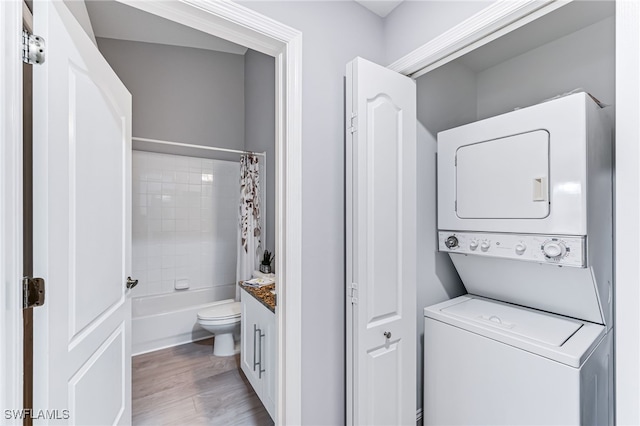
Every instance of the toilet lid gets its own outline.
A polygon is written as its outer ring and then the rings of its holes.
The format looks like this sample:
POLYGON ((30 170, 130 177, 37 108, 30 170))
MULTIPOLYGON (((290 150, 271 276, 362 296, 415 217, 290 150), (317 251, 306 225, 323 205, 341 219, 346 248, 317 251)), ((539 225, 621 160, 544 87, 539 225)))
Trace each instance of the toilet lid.
POLYGON ((213 306, 202 311, 198 312, 198 319, 220 319, 240 316, 241 312, 240 302, 232 302, 230 303, 224 303, 217 305, 213 306))

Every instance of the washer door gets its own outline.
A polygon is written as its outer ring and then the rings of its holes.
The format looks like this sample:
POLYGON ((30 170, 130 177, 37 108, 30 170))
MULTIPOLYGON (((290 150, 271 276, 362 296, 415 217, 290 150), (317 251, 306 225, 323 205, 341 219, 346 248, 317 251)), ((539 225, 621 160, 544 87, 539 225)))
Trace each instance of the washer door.
POLYGON ((541 312, 480 299, 472 298, 464 302, 442 309, 443 313, 454 315, 475 322, 484 327, 491 327, 502 332, 529 339, 548 345, 560 347, 574 334, 582 327, 582 323, 566 318, 562 318, 541 312))

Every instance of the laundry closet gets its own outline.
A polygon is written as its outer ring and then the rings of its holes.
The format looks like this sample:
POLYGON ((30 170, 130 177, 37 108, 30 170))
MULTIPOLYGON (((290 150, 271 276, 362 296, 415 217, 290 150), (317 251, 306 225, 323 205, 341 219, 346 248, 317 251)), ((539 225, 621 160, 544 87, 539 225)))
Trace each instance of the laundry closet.
MULTIPOLYGON (((438 352, 440 338, 453 343, 454 337, 433 328, 424 331, 424 378, 424 417, 426 424, 475 420, 493 422, 546 422, 552 419, 570 423, 573 414, 583 423, 600 424, 613 419, 613 375, 611 334, 604 331, 612 326, 611 300, 612 224, 612 182, 604 177, 612 174, 614 100, 614 4, 610 2, 574 2, 418 78, 418 164, 433 163, 438 138, 438 175, 418 177, 418 218, 436 217, 432 195, 433 185, 437 185, 438 229, 472 229, 480 232, 458 246, 466 253, 452 255, 466 291, 521 306, 536 307, 539 311, 518 311, 493 315, 507 305, 491 305, 475 310, 476 299, 456 304, 425 309, 428 327, 446 320, 441 313, 451 309, 452 318, 471 318, 469 325, 486 317, 489 325, 516 334, 532 324, 538 329, 522 339, 544 341, 548 348, 560 352, 594 324, 607 324, 596 331, 608 335, 597 350, 592 348, 566 371, 581 372, 588 383, 580 385, 583 393, 571 398, 589 399, 570 411, 567 401, 552 396, 557 389, 565 396, 572 394, 560 382, 550 385, 560 372, 545 374, 541 367, 515 361, 517 355, 499 356, 488 347, 474 358, 457 358, 438 352), (571 142, 567 136, 551 136, 547 146, 547 132, 542 124, 534 131, 484 144, 480 127, 467 126, 475 141, 461 142, 455 153, 448 153, 447 147, 462 134, 442 131, 504 114, 488 125, 507 136, 510 126, 538 105, 536 112, 577 97, 573 92, 586 92, 584 107, 602 119, 602 135, 586 150, 597 158, 588 162, 589 173, 600 173, 605 185, 594 189, 594 182, 582 185, 580 178, 568 178, 562 189, 547 182, 562 175, 574 163, 584 163, 580 147, 569 149, 571 142), (544 252, 544 244, 555 244, 555 238, 523 242, 542 231, 533 228, 559 214, 567 215, 568 224, 554 227, 556 233, 576 235, 588 234, 572 228, 580 222, 581 214, 561 203, 561 193, 583 192, 590 201, 603 194, 602 206, 586 206, 591 223, 599 221, 604 227, 600 236, 589 230, 588 256, 597 256, 606 274, 593 281, 577 277, 580 272, 593 273, 589 268, 575 269, 568 265, 543 265, 553 259, 544 252), (498 179, 513 188, 520 174, 539 173, 531 188, 526 181, 519 193, 535 201, 527 204, 501 199, 498 179), (467 414, 453 415, 436 396, 446 393, 447 386, 468 390, 477 385, 486 390, 479 393, 462 391, 452 398, 454 404, 468 405, 467 414), (518 405, 519 398, 527 398, 528 392, 542 392, 556 400, 535 409, 547 412, 540 417, 518 405), (511 387, 500 403, 502 415, 491 415, 492 403, 479 397, 490 388, 496 397, 511 387), (567 318, 585 319, 591 322, 576 323, 553 344, 549 331, 559 332, 567 318), (437 362, 441 354, 455 371, 449 379, 438 375, 443 366, 437 362), (581 311, 582 293, 592 295, 600 290, 600 298, 591 298, 591 312, 581 311), (597 375, 588 367, 580 370, 587 355, 604 368, 597 375), (530 377, 520 382, 512 377, 526 376, 526 365, 547 383, 540 385, 530 377), (479 383, 464 377, 480 368, 487 374, 479 383), (569 150, 560 167, 553 168, 554 159, 564 149, 569 150), (540 312, 561 312, 565 317, 533 317, 540 312), (491 359, 500 360, 499 374, 491 374, 491 359), (493 261, 482 254, 501 256, 515 260, 493 261), (499 228, 507 234, 492 236, 485 231, 499 228), (543 253, 530 265, 521 259, 543 253), (543 320, 558 320, 544 331, 543 320), (448 178, 455 167, 454 187, 448 178), (592 166, 601 159, 602 169, 592 166), (455 220, 446 218, 455 210, 455 220), (523 109, 519 115, 506 113, 523 109), (503 383, 500 374, 510 377, 503 383)), ((419 258, 432 256, 438 237, 432 234, 419 239, 419 258)), ((562 125, 571 123, 572 109, 567 105, 549 113, 562 125)), ((557 361, 551 365, 562 365, 563 361, 545 353, 540 359, 557 361)), ((577 260, 587 256, 576 252, 583 243, 577 243, 573 254, 577 260)), ((557 258, 570 259, 563 245, 557 258)), ((449 249, 440 240, 438 256, 449 249)), ((423 306, 433 305, 434 300, 426 297, 423 306)), ((442 231, 439 240, 454 234, 442 231)), ((469 341, 462 346, 471 351, 472 345, 469 341)), ((590 126, 586 133, 598 133, 590 126)))
MULTIPOLYGON (((560 352, 594 323, 612 327, 611 297, 612 231, 612 181, 604 177, 612 174, 614 107, 614 2, 573 2, 416 79, 418 110, 418 164, 434 164, 434 153, 439 139, 437 180, 433 168, 418 168, 418 219, 437 218, 438 229, 470 229, 482 231, 459 245, 468 254, 452 255, 463 284, 458 290, 539 309, 524 317, 494 314, 508 304, 467 311, 464 303, 431 310, 435 313, 427 324, 440 324, 444 320, 440 313, 450 308, 453 317, 484 318, 503 330, 519 332, 529 318, 538 330, 523 339, 539 339, 560 352), (579 147, 567 152, 568 157, 559 168, 553 169, 554 158, 571 144, 567 137, 561 142, 552 135, 547 150, 535 148, 547 145, 547 130, 539 130, 488 143, 482 144, 480 126, 467 128, 478 140, 462 142, 449 159, 446 149, 461 134, 443 131, 504 114, 486 125, 500 128, 495 135, 506 136, 527 107, 553 108, 552 102, 570 102, 571 92, 586 92, 584 107, 598 115, 604 133, 587 149, 600 165, 588 164, 587 169, 606 181, 596 189, 593 181, 582 185, 579 178, 568 178, 561 188, 546 181, 558 178, 575 162, 582 163, 579 147), (578 273, 592 274, 591 268, 575 269, 568 265, 551 266, 542 264, 552 259, 539 250, 546 240, 524 243, 528 236, 541 233, 535 227, 559 214, 567 215, 569 224, 547 228, 563 234, 582 235, 588 232, 573 229, 580 221, 579 210, 562 205, 560 192, 585 191, 590 202, 602 195, 601 206, 588 205, 583 209, 589 221, 603 224, 600 236, 588 230, 589 256, 597 256, 606 272, 596 280, 578 278, 578 273), (525 205, 510 199, 508 204, 500 205, 507 186, 515 187, 518 174, 532 173, 537 182, 524 182, 520 194, 535 201, 525 205), (553 344, 541 324, 545 320, 558 319, 546 329, 559 332, 567 318, 587 319, 588 323, 569 323, 573 326, 553 344), (591 312, 579 311, 583 300, 581 293, 595 294, 599 287, 601 295, 591 299, 591 312), (518 258, 496 262, 481 255, 489 252, 493 255, 518 258), (540 312, 561 312, 565 317, 533 317, 540 312), (506 234, 492 236, 482 232, 501 228, 506 234), (531 265, 520 259, 542 253, 531 265), (433 191, 437 186, 438 212, 433 208, 433 191), (495 217, 493 226, 486 226, 490 220, 472 219, 495 217), (452 181, 448 178, 454 167, 458 173, 452 181), (504 241, 524 233, 517 242, 504 241), (501 185, 495 178, 507 183, 505 188, 494 188, 501 185), (530 289, 525 288, 527 277, 531 277, 530 289), (520 116, 506 113, 522 109, 520 116), (446 219, 455 210, 455 220, 446 219), (532 218, 518 221, 516 217, 532 218), (494 172, 479 169, 492 168, 494 172)), ((478 352, 476 365, 466 353, 457 358, 445 354, 445 364, 457 370, 447 378, 437 375, 443 366, 438 363, 439 331, 424 331, 424 376, 424 411, 425 424, 462 421, 521 422, 571 421, 564 411, 568 403, 556 397, 557 409, 547 405, 534 409, 546 411, 549 417, 538 417, 517 406, 517 400, 530 392, 571 394, 560 382, 551 385, 553 377, 547 377, 541 386, 528 378, 519 383, 517 378, 525 364, 517 364, 515 358, 502 359, 498 370, 509 377, 503 382, 499 375, 492 375, 488 362, 478 352), (497 396, 511 385, 514 399, 503 396, 499 415, 487 414, 492 404, 475 393, 462 391, 475 386, 463 375, 479 373, 480 365, 486 375, 477 385, 497 396), (437 396, 447 392, 447 386, 463 390, 451 400, 454 405, 468 405, 466 417, 451 416, 451 406, 445 407, 437 396)), ((589 399, 572 412, 584 424, 600 424, 613 419, 613 359, 611 334, 601 327, 597 330, 607 336, 595 355, 585 348, 586 353, 607 366, 589 378, 581 385, 583 394, 575 397, 589 399)), ((432 233, 436 228, 426 226, 425 237, 418 239, 418 259, 449 251, 441 240, 453 234, 441 231, 440 238, 432 233)), ((557 122, 569 125, 572 119, 572 107, 558 106, 554 113, 557 122)), ((545 353, 540 359, 555 360, 550 364, 561 365, 563 361, 545 353)), ((578 372, 584 357, 566 370, 578 372)), ((422 307, 435 303, 432 297, 424 297, 422 307)), ((450 291, 457 286, 452 280, 442 285, 450 291)), ((592 134, 598 132, 589 124, 581 130, 592 134)), ((580 243, 573 249, 575 258, 587 257, 578 253, 580 243)), ((546 373, 530 364, 540 377, 546 373)), ((453 342, 454 336, 444 335, 445 342, 453 342)), ((487 357, 500 358, 487 348, 487 357)), ((471 343, 462 346, 471 351, 471 343)), ((418 314, 423 314, 419 303, 418 314)))
MULTIPOLYGON (((437 192, 443 190, 439 167, 438 134, 454 128, 548 102, 553 102, 583 93, 587 103, 597 105, 598 114, 605 123, 604 128, 611 138, 602 142, 610 162, 603 173, 613 175, 614 130, 615 107, 615 39, 614 2, 575 1, 562 6, 508 33, 463 54, 457 55, 443 64, 434 65, 413 74, 417 92, 416 177, 415 233, 416 243, 416 359, 416 416, 424 418, 426 424, 435 421, 456 423, 456 418, 439 417, 434 420, 426 411, 428 407, 425 398, 430 398, 427 388, 449 401, 458 412, 473 412, 474 406, 454 389, 464 389, 465 384, 442 383, 430 376, 431 382, 426 384, 425 371, 429 369, 429 360, 424 352, 433 344, 425 330, 425 308, 469 293, 478 294, 474 279, 490 282, 501 274, 500 270, 485 266, 479 267, 480 274, 468 267, 463 275, 452 263, 445 247, 445 238, 456 234, 439 235, 438 229, 460 231, 442 225, 438 212, 444 199, 437 192)), ((382 361, 367 362, 365 355, 358 359, 358 348, 362 333, 358 328, 371 318, 366 330, 379 318, 391 318, 391 311, 370 313, 365 321, 356 312, 364 307, 366 279, 358 265, 358 233, 350 244, 348 236, 347 251, 353 250, 354 260, 348 263, 347 279, 357 282, 357 300, 352 322, 348 324, 348 343, 352 340, 355 360, 348 368, 354 371, 352 382, 347 387, 348 396, 353 393, 354 410, 347 415, 361 422, 365 411, 360 409, 363 384, 358 364, 374 370, 382 361)), ((610 352, 603 357, 610 363, 605 369, 605 382, 596 394, 590 395, 593 411, 597 401, 606 400, 598 408, 607 407, 608 413, 599 413, 601 418, 613 419, 613 345, 608 342, 610 352)), ((586 319, 582 326, 589 328, 592 322, 611 331, 612 323, 610 312, 599 316, 598 303, 611 303, 615 285, 605 279, 599 299, 595 299, 595 314, 588 319, 575 312, 562 312, 566 317, 586 319)), ((347 119, 351 118, 351 129, 376 129, 372 119, 376 113, 375 107, 367 109, 367 117, 363 117, 363 109, 355 106, 363 85, 357 81, 353 86, 353 110, 347 100, 347 119)), ((367 343, 367 354, 377 353, 379 359, 385 354, 402 347, 402 338, 394 340, 395 332, 387 325, 383 325, 375 343, 367 343)), ((457 364, 474 355, 470 347, 461 346, 458 356, 445 359, 445 365, 438 364, 437 369, 448 371, 455 380, 470 373, 457 364)), ((607 211, 600 219, 612 227, 613 186, 610 179, 603 192, 608 192, 607 211)), ((360 143, 354 135, 354 155, 346 160, 354 165, 354 188, 362 184, 357 177, 360 143)), ((605 247, 599 254, 611 267, 613 256, 612 234, 610 230, 605 247)), ((497 168, 510 157, 498 152, 487 164, 497 168)), ((540 176, 538 197, 547 197, 547 176, 540 176)), ((496 299, 531 308, 532 304, 521 300, 500 298, 494 294, 496 299)), ((571 267, 560 265, 549 266, 534 261, 532 265, 566 271, 571 267)), ((356 229, 361 217, 350 219, 348 206, 347 228, 356 229)), ((539 231, 513 228, 504 233, 534 234, 539 231)), ((410 174, 397 179, 397 188, 405 188, 410 174)), ((505 420, 507 424, 528 423, 524 413, 522 418, 505 420)), ((584 411, 581 418, 591 421, 596 418, 594 413, 584 411)), ((498 218, 496 223, 509 224, 512 218, 494 215, 498 218)), ((545 202, 538 205, 556 212, 557 205, 545 202)), ((354 196, 353 205, 358 205, 359 188, 346 196, 354 196)), ((482 206, 482 195, 480 190, 475 206, 486 207, 490 199, 482 206)), ((571 311, 573 298, 569 295, 563 303, 571 311)), ((458 216, 465 216, 464 206, 455 205, 458 216)), ((481 253, 480 242, 469 239, 463 243, 475 245, 481 253)), ((493 378, 487 375, 486 390, 490 392, 493 378)), ((554 312, 552 307, 536 305, 543 312, 554 312)), ((405 238, 411 233, 398 226, 399 234, 405 238)), ((408 209, 406 201, 399 197, 398 205, 408 209)), ((467 183, 477 192, 476 184, 471 177, 467 183)), ((473 259, 482 257, 471 252, 464 258, 473 259)), ((517 392, 522 383, 513 383, 512 392, 517 392)), ((473 163, 475 153, 469 152, 468 160, 473 163)), ((384 97, 366 93, 372 100, 384 97)), ((403 107, 396 107, 408 115, 411 111, 403 107)), ((459 179, 449 189, 456 192, 459 179)), ((451 211, 456 203, 454 194, 451 198, 451 211)), ((537 215, 541 218, 548 216, 548 210, 537 215)), ((355 304, 347 300, 347 311, 355 304)), ((381 309, 382 305, 373 303, 373 309, 381 309)), ((359 62, 353 69, 356 76, 356 67, 365 68, 359 62)), ((541 248, 529 245, 529 252, 541 248)), ((367 165, 373 168, 377 163, 372 160, 367 165)), ((349 125, 347 125, 347 147, 349 143, 349 125)), ((613 332, 602 331, 610 339, 613 332)), ((473 368, 471 375, 482 373, 473 368)), ((564 122, 562 112, 557 122, 564 122)), ((354 217, 361 214, 355 207, 354 217)), ((551 144, 549 149, 554 150, 558 145, 551 144)), ((491 250, 496 250, 494 238, 491 250)), ((514 165, 504 163, 505 169, 514 165)), ((389 174, 388 179, 394 179, 395 175, 389 174)), ((566 191, 577 190, 566 186, 566 191)), ((531 195, 536 196, 534 186, 531 195)), ((471 217, 479 212, 471 211, 471 217)), ((591 286, 592 294, 597 291, 591 286)))

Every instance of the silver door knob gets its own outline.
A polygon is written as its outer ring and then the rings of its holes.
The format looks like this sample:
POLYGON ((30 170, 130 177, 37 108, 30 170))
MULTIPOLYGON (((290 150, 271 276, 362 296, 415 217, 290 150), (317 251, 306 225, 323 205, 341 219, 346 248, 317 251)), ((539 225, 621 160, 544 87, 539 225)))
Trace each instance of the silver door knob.
POLYGON ((135 287, 138 283, 138 279, 134 280, 130 277, 127 277, 126 286, 127 289, 131 289, 135 287))
POLYGON ((389 331, 383 333, 386 338, 389 339, 391 338, 391 332, 387 332, 389 331))

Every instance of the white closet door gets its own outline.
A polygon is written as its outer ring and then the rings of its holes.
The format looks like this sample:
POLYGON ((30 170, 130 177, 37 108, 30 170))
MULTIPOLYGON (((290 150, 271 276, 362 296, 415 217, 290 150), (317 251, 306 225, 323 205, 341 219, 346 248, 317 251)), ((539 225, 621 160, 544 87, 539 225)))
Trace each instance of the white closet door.
POLYGON ((348 423, 358 425, 414 425, 416 420, 416 191, 416 88, 413 80, 363 59, 357 58, 347 65, 346 121, 347 237, 347 399, 348 423))
POLYGON ((47 44, 46 63, 34 67, 34 254, 34 272, 46 280, 47 291, 45 306, 34 310, 34 409, 39 410, 57 410, 55 424, 131 424, 131 386, 130 305, 125 286, 130 267, 131 96, 62 1, 34 1, 34 32, 44 38, 47 44))

